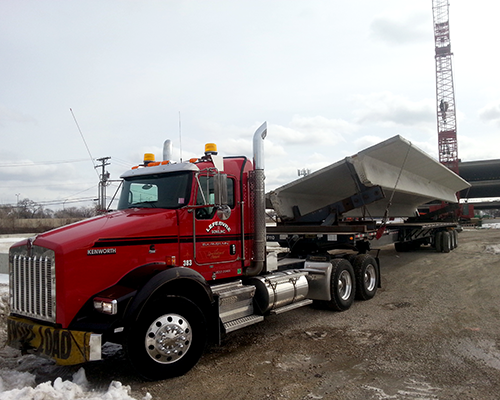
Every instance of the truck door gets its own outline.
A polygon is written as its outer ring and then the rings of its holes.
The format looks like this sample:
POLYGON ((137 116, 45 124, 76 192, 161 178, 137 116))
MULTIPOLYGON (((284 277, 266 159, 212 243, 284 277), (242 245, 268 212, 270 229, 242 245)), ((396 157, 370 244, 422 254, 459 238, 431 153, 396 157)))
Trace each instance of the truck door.
POLYGON ((196 208, 193 213, 195 218, 193 239, 194 243, 194 263, 203 275, 208 276, 212 279, 217 279, 236 276, 242 273, 240 259, 241 243, 240 213, 235 204, 235 180, 230 177, 226 178, 228 197, 227 202, 228 209, 226 213, 218 213, 215 204, 215 194, 214 176, 199 175, 198 180, 196 199, 196 208))

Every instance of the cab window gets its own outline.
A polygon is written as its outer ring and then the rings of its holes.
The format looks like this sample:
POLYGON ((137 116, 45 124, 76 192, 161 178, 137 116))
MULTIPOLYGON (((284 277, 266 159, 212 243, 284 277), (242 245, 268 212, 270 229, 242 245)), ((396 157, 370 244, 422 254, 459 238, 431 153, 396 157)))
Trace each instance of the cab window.
POLYGON ((189 191, 192 174, 183 172, 179 173, 157 174, 132 177, 124 180, 123 187, 117 209, 140 208, 165 208, 169 209, 180 208, 186 204, 190 195, 189 191))
MULTIPOLYGON (((214 205, 215 201, 214 186, 214 180, 213 176, 199 176, 199 185, 196 200, 196 205, 214 205)), ((216 211, 216 207, 209 207, 198 208, 195 213, 198 219, 212 219, 216 211)), ((228 205, 232 210, 235 204, 234 193, 234 180, 228 177, 227 181, 228 205)))

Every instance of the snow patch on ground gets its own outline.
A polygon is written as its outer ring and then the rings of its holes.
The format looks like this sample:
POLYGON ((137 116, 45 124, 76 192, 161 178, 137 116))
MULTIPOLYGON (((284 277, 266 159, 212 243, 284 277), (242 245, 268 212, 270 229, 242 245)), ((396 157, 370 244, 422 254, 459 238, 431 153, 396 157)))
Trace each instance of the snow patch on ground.
MULTIPOLYGON (((17 387, 9 390, 0 392, 0 400, 28 400, 37 399, 72 400, 76 399, 97 400, 135 400, 130 395, 130 387, 122 385, 120 382, 112 381, 109 386, 107 391, 99 393, 89 389, 89 383, 86 378, 84 369, 82 367, 78 372, 73 375, 73 381, 63 380, 59 377, 53 382, 44 382, 34 387, 34 378, 32 380, 27 372, 22 373, 11 371, 6 376, 13 378, 11 384, 14 383, 17 387)), ((4 378, 4 372, 3 369, 0 373, 2 375, 0 384, 3 386, 4 378)), ((149 400, 153 397, 148 393, 142 400, 149 400)))
POLYGON ((487 229, 500 229, 500 223, 487 223, 482 225, 482 228, 487 229))
POLYGON ((496 254, 500 254, 500 245, 487 245, 485 249, 486 254, 487 253, 496 254))
MULTIPOLYGON (((0 400, 31 400, 35 399, 46 400, 74 400, 78 399, 91 400, 138 400, 131 396, 131 387, 116 381, 112 381, 106 391, 95 391, 87 379, 83 367, 72 376, 72 380, 64 380, 60 377, 56 378, 53 382, 49 381, 36 385, 35 375, 28 371, 46 367, 49 361, 32 355, 21 356, 19 352, 9 347, 0 348, 0 400)), ((0 313, 5 315, 8 308, 8 274, 0 274, 0 313)), ((0 328, 0 335, 6 338, 5 323, 1 323, 0 328)), ((151 400, 152 396, 148 393, 141 400, 151 400)))

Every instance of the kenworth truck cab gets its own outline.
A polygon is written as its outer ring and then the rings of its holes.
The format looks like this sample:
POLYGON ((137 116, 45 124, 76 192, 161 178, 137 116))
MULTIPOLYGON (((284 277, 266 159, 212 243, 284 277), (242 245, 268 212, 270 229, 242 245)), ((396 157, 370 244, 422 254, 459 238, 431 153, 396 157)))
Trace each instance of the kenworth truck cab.
POLYGON ((380 282, 378 261, 367 254, 332 255, 325 251, 311 250, 311 254, 290 252, 280 255, 279 265, 266 260, 266 237, 263 142, 268 130, 265 122, 254 134, 254 161, 242 157, 220 157, 213 144, 208 145, 202 157, 179 163, 167 159, 156 163, 148 156, 143 164, 122 174, 123 185, 117 211, 43 233, 17 243, 10 250, 10 314, 8 318, 8 344, 23 351, 51 358, 63 366, 102 359, 101 347, 107 342, 122 344, 127 357, 140 375, 147 379, 161 379, 184 374, 197 363, 207 343, 219 344, 222 335, 263 320, 266 315, 287 311, 314 302, 330 309, 342 311, 349 308, 355 297, 366 300, 374 296, 380 282))

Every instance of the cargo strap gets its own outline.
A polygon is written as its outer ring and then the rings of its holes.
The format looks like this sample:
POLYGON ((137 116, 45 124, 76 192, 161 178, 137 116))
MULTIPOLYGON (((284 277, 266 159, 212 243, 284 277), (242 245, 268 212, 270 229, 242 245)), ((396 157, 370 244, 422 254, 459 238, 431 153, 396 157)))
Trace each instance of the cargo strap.
POLYGON ((389 218, 389 209, 392 204, 392 201, 397 188, 398 184, 406 163, 410 150, 412 146, 412 143, 410 142, 401 167, 396 181, 392 192, 386 207, 382 221, 381 227, 377 230, 376 237, 376 239, 379 239, 383 234, 385 230, 388 218, 389 218))

